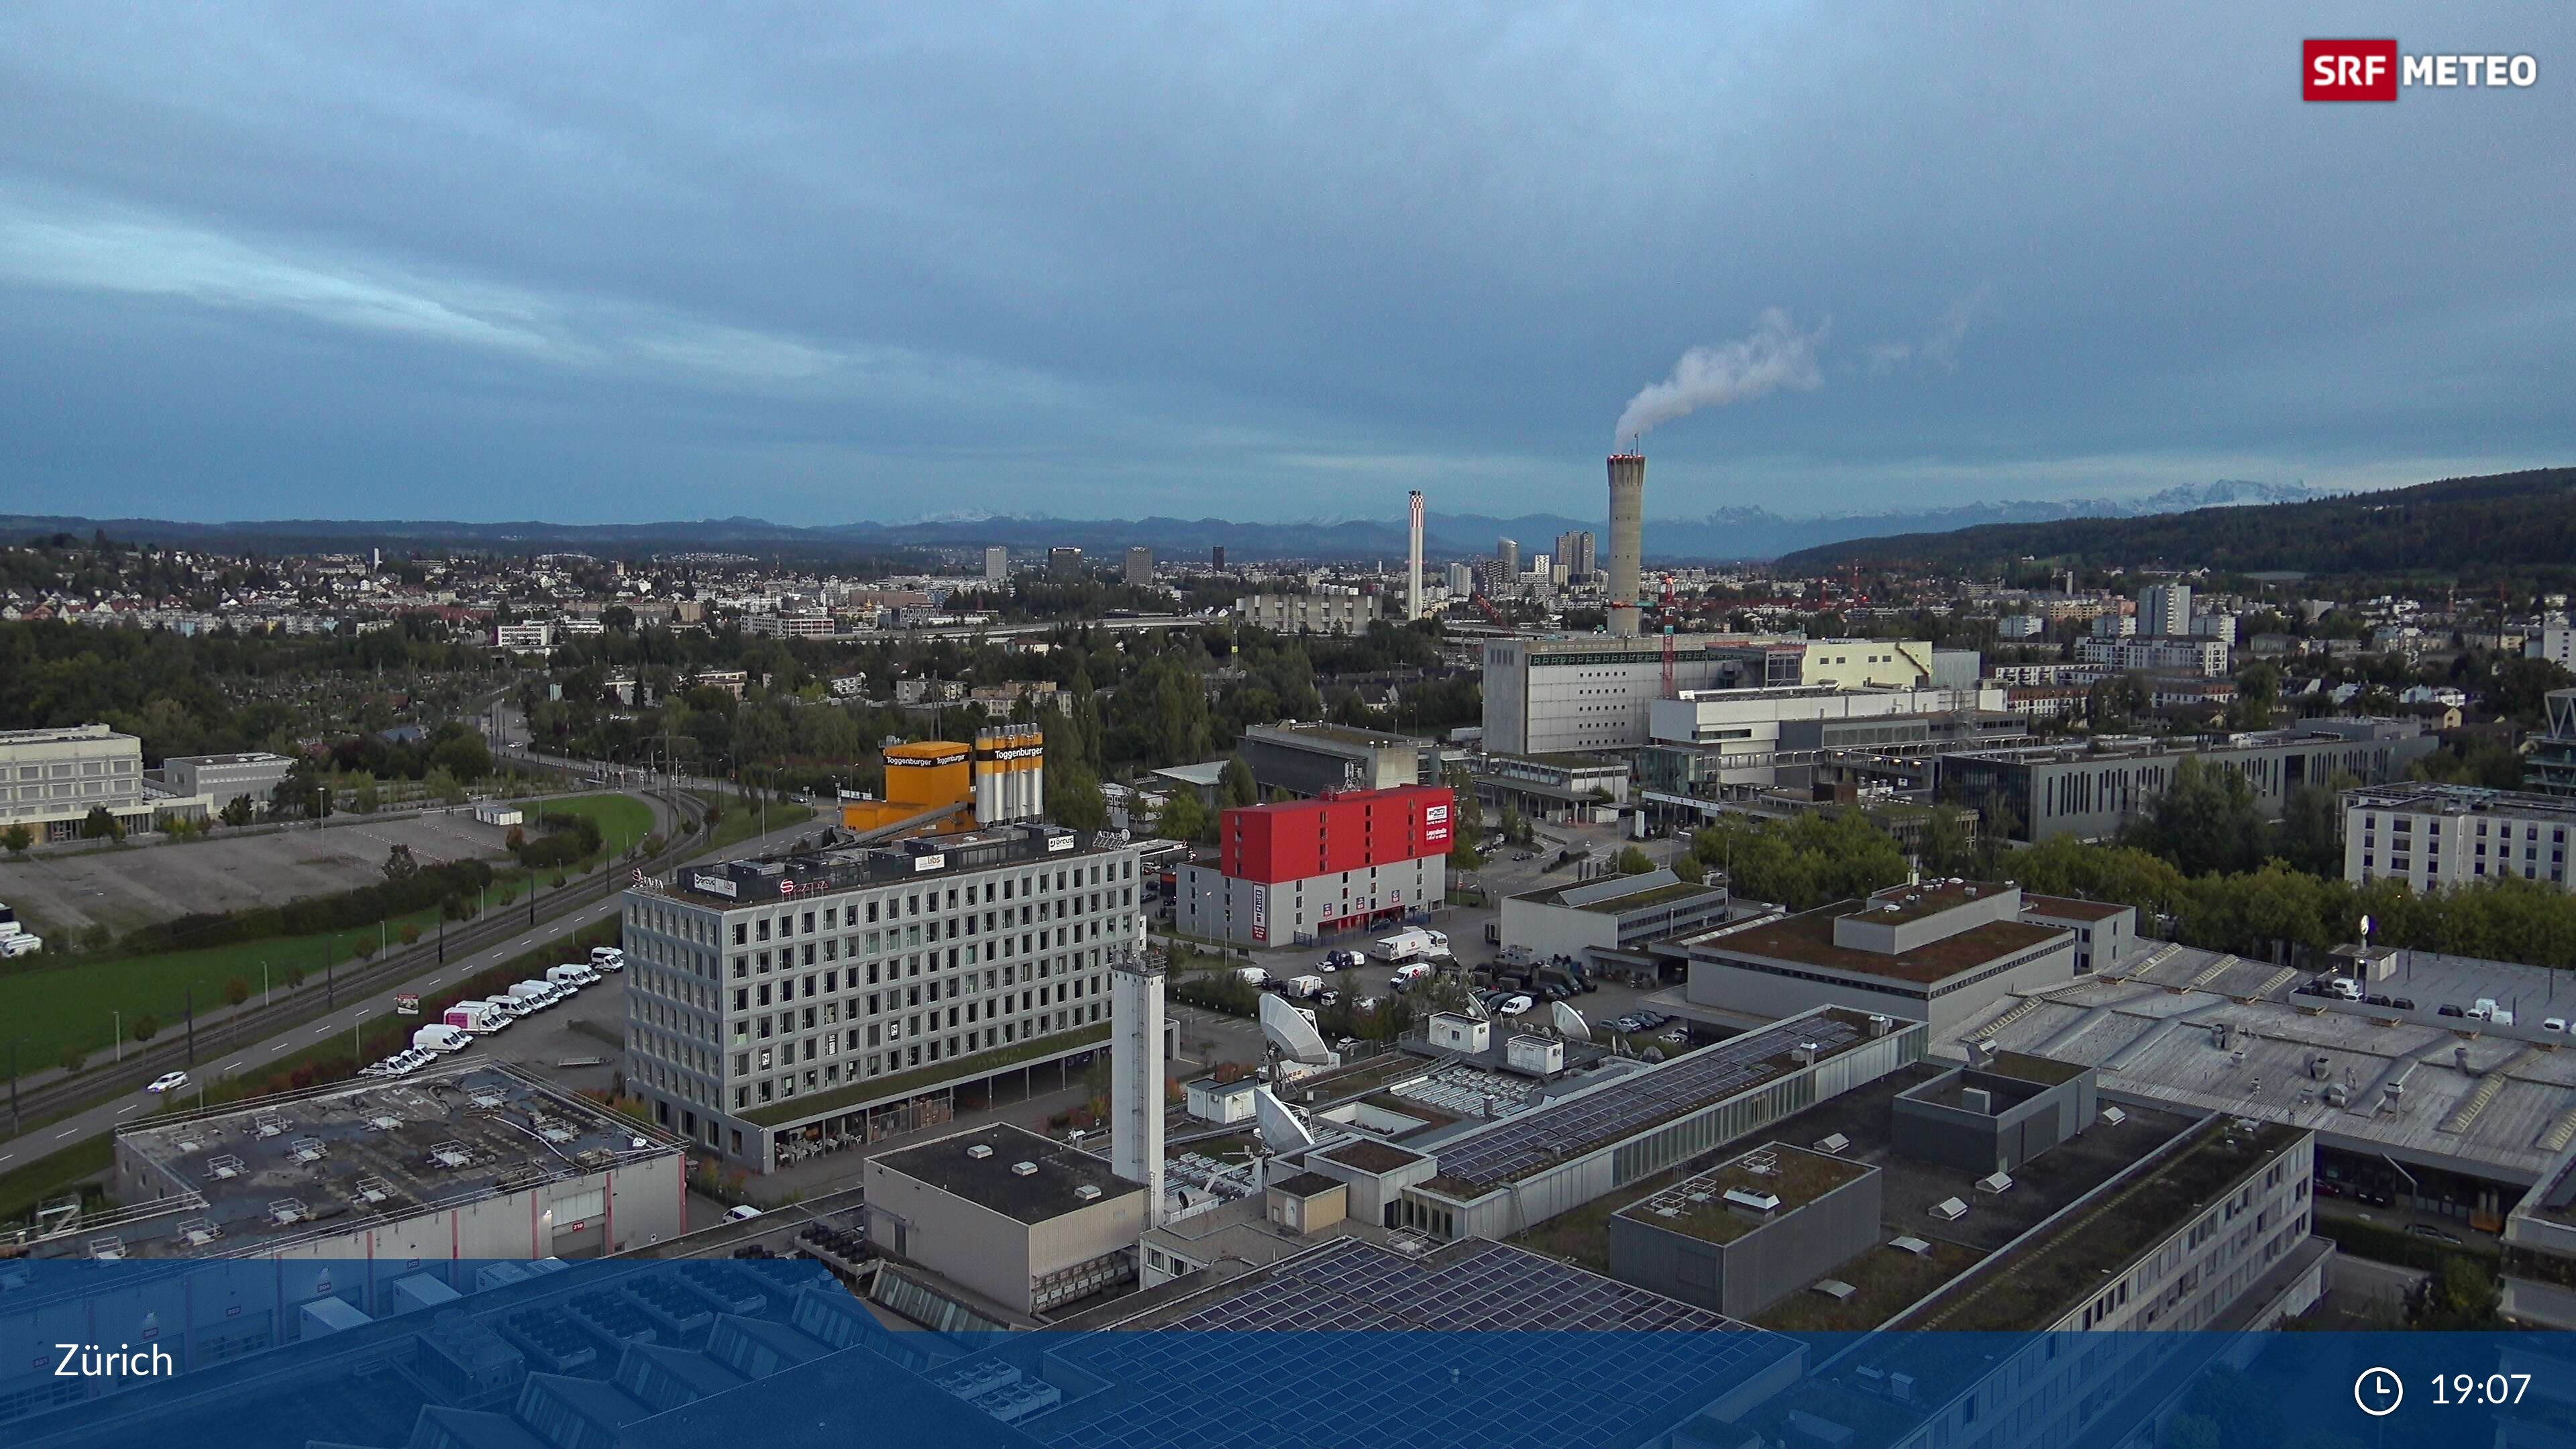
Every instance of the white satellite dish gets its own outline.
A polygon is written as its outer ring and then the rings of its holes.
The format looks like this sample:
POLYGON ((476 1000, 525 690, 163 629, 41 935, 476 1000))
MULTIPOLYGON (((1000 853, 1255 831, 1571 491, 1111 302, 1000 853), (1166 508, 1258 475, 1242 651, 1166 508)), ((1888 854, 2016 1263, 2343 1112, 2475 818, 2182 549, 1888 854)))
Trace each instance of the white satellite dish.
POLYGON ((1260 1022, 1265 1038, 1289 1060, 1312 1066, 1328 1064, 1331 1060, 1330 1052, 1313 1023, 1283 997, 1273 994, 1263 994, 1260 1005, 1260 1022))
POLYGON ((1572 1041, 1590 1042, 1593 1038, 1590 1027, 1580 1012, 1564 1001, 1551 1002, 1551 1022, 1558 1035, 1572 1041))
POLYGON ((1273 1154, 1301 1152, 1316 1146, 1316 1139, 1285 1104, 1267 1087, 1256 1087, 1254 1094, 1259 1135, 1264 1147, 1273 1154))

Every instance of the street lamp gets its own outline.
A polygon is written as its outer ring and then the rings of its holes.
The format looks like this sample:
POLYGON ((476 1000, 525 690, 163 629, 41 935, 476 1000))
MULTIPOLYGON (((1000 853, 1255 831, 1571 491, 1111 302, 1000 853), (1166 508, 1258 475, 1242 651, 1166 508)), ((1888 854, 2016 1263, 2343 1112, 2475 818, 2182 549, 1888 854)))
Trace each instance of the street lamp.
POLYGON ((121 1063, 122 1032, 121 1027, 121 1012, 112 1011, 112 1020, 115 1040, 114 1051, 114 1060, 121 1063))

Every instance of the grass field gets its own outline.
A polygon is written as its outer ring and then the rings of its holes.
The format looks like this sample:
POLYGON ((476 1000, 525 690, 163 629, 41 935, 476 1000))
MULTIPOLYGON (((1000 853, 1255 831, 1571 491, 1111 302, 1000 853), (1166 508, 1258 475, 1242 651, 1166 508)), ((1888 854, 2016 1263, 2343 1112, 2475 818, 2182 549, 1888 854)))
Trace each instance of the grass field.
POLYGON ((523 804, 532 837, 540 819, 571 815, 589 818, 598 826, 608 855, 616 855, 653 832, 653 817, 647 804, 633 795, 603 794, 556 800, 530 801, 523 804))
MULTIPOLYGON (((437 932, 438 911, 433 907, 374 926, 300 937, 283 937, 159 955, 81 960, 0 977, 0 1052, 15 1043, 21 1073, 55 1066, 66 1047, 82 1050, 92 1064, 112 1056, 119 1019, 130 1043, 138 1019, 153 1017, 160 1037, 183 1030, 190 990, 200 1013, 223 1007, 226 982, 239 979, 257 1000, 266 964, 268 985, 277 998, 287 996, 289 971, 300 968, 306 976, 301 993, 322 992, 325 960, 336 968, 350 962, 357 946, 397 945, 403 925, 417 925, 425 938, 437 932)), ((605 794, 547 804, 549 812, 572 808, 597 818, 611 853, 620 845, 619 828, 630 844, 650 831, 651 815, 642 800, 605 794)), ((493 896, 508 888, 524 898, 527 874, 512 866, 496 879, 493 896)))
POLYGON ((113 1136, 101 1135, 83 1141, 61 1151, 29 1161, 0 1174, 0 1223, 28 1220, 45 1200, 67 1194, 74 1185, 106 1171, 112 1164, 113 1136))
MULTIPOLYGON (((705 792, 692 792, 703 802, 719 806, 725 814, 718 824, 710 849, 720 850, 753 837, 762 832, 763 812, 757 804, 747 805, 735 795, 712 796, 705 792)), ((766 829, 773 831, 803 824, 813 818, 812 808, 799 804, 771 802, 766 809, 766 829)))

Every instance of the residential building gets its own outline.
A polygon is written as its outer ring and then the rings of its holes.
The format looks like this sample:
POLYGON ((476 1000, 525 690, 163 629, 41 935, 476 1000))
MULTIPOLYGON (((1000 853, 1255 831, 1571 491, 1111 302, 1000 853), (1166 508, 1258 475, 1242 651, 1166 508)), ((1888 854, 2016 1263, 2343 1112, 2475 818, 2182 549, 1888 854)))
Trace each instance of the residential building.
POLYGON ((2572 627, 2562 619, 2546 623, 2527 634, 2525 652, 2527 657, 2547 660, 2576 672, 2576 627, 2572 627))
POLYGON ((1596 537, 1591 531, 1579 530, 1560 534, 1555 541, 1554 559, 1566 569, 1569 582, 1578 583, 1589 580, 1596 572, 1596 537))
POLYGON ((1998 622, 1998 637, 2007 640, 2028 639, 2044 635, 2047 630, 2047 621, 2039 616, 2027 614, 2016 614, 2003 616, 1998 622))
POLYGON ((1154 581, 1154 563, 1152 550, 1145 546, 1131 546, 1126 549, 1124 561, 1123 581, 1131 587, 1150 588, 1154 581))
POLYGON ((1445 582, 1448 593, 1454 598, 1466 599, 1476 591, 1477 579, 1474 567, 1466 562, 1453 562, 1445 569, 1445 582))
POLYGON ((2086 637, 2075 642, 2076 663, 2119 672, 2196 672, 2213 677, 2227 674, 2230 645, 2219 639, 2150 637, 2143 633, 2135 638, 2109 639, 2086 637))
POLYGON ((2186 584, 2169 582, 2151 585, 2141 592, 2138 613, 2140 634, 2146 636, 2180 636, 2189 634, 2192 615, 2192 588, 2186 584))
POLYGON ((1121 836, 1023 822, 953 835, 692 868, 626 891, 623 924, 628 966, 628 1082, 657 1123, 756 1171, 768 1172, 810 1138, 873 1139, 946 1121, 956 1085, 1037 1066, 1068 1072, 1106 1044, 1108 959, 1141 943, 1135 847, 1121 836))
POLYGON ((987 546, 983 552, 983 577, 987 583, 998 584, 1007 581, 1009 569, 1009 555, 1006 546, 987 546))
POLYGON ((1521 575, 1521 563, 1520 546, 1516 540, 1506 537, 1498 539, 1494 556, 1500 576, 1508 580, 1515 580, 1521 575))
POLYGON ((1047 568, 1050 574, 1060 576, 1080 574, 1083 564, 1083 552, 1081 548, 1072 546, 1058 546, 1047 549, 1047 568))
POLYGON ((2084 744, 2042 745, 1945 755, 1937 762, 1937 788, 1943 797, 1983 808, 2014 839, 2034 843, 2066 834, 2094 840, 2112 835, 2164 791, 2182 760, 2195 757, 2206 767, 2243 773, 2265 818, 2281 817, 2290 791, 2305 785, 2325 786, 2341 772, 2370 785, 2403 779, 2408 765, 2432 753, 2440 742, 2412 719, 2343 719, 2322 717, 2294 729, 2209 735, 2186 741, 2139 737, 2098 739, 2084 744))
POLYGON ((2562 796, 2456 785, 2408 783, 2346 790, 2341 799, 2346 879, 2357 883, 2385 877, 2405 881, 2420 893, 2508 878, 2547 882, 2567 890, 2571 880, 2567 859, 2569 831, 2576 828, 2576 802, 2562 796))
POLYGON ((103 808, 129 831, 150 829, 152 814, 144 795, 140 738, 116 732, 104 724, 0 731, 0 827, 28 825, 42 841, 73 840, 92 810, 103 808))
POLYGON ((1219 861, 1213 866, 1186 863, 1175 868, 1173 928, 1182 935, 1253 946, 1306 942, 1416 920, 1445 900, 1447 857, 1453 846, 1453 795, 1447 788, 1410 785, 1224 810, 1219 821, 1219 861))
POLYGON ((1323 586, 1313 592, 1298 594, 1261 593, 1237 599, 1236 614, 1245 624, 1281 633, 1359 634, 1380 617, 1380 598, 1345 586, 1323 586))
POLYGON ((549 650, 552 646, 554 630, 552 625, 545 623, 496 624, 493 629, 493 646, 498 649, 513 652, 535 652, 549 650))

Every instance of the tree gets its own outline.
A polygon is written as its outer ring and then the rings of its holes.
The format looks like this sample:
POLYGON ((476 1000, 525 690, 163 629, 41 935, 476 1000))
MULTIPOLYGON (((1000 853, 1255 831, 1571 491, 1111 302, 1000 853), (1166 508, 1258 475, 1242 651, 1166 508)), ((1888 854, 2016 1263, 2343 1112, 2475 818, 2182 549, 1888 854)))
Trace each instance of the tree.
POLYGON ((1616 860, 1616 870, 1623 875, 1636 875, 1649 873, 1655 868, 1651 859, 1641 847, 1630 844, 1620 852, 1616 860))
POLYGON ((250 986, 245 978, 239 976, 227 979, 223 988, 224 999, 231 1006, 239 1007, 246 1002, 250 994, 250 986))
POLYGON ((149 1041, 158 1031, 157 1018, 147 1013, 136 1018, 131 1029, 132 1038, 138 1042, 149 1041))
POLYGON ((478 780, 492 772, 492 761, 488 746, 479 732, 457 726, 430 750, 429 760, 432 767, 460 780, 478 780))
POLYGON ((1693 855, 1684 854, 1675 858, 1671 867, 1678 879, 1691 884, 1704 884, 1706 876, 1705 866, 1693 855))
POLYGON ((1182 841, 1196 841, 1207 832, 1210 824, 1206 810, 1194 788, 1182 787, 1173 790, 1156 824, 1155 834, 1161 838, 1182 841))
POLYGON ((404 946, 409 947, 417 944, 422 935, 421 928, 415 923, 405 923, 398 932, 398 938, 404 946))
POLYGON ((246 793, 235 797, 226 803, 222 809, 219 817, 225 826, 239 828, 251 824, 255 808, 251 797, 246 793))
POLYGON ((103 806, 94 806, 80 825, 79 834, 82 839, 107 839, 113 841, 122 841, 125 833, 122 823, 103 806))
POLYGON ((2165 857, 2186 875, 2250 870, 2260 861, 2267 834, 2260 807, 2244 774, 2231 768, 2206 768, 2196 756, 2187 756, 2176 765, 2170 782, 2123 834, 2123 842, 2165 857))
POLYGON ((65 1046, 58 1057, 58 1063, 65 1073, 76 1074, 83 1069, 86 1059, 85 1053, 76 1047, 65 1046))
POLYGON ((1097 830, 1107 827, 1107 808, 1098 779, 1087 767, 1069 762, 1062 765, 1050 763, 1045 772, 1044 799, 1046 815, 1057 824, 1079 830, 1097 830))
POLYGON ((467 797, 465 789, 454 774, 442 767, 434 767, 427 772, 423 784, 424 792, 432 798, 451 805, 464 803, 467 797))
POLYGON ((380 870, 388 882, 398 884, 418 876, 420 868, 408 844, 395 842, 380 870))
POLYGON ((1220 789, 1221 807, 1227 809, 1247 807, 1258 801, 1258 788, 1251 769, 1241 756, 1237 755, 1229 760, 1221 774, 1220 789))
POLYGON ((0 831, 0 845, 14 856, 25 856, 35 842, 34 832, 25 823, 15 823, 0 831))

